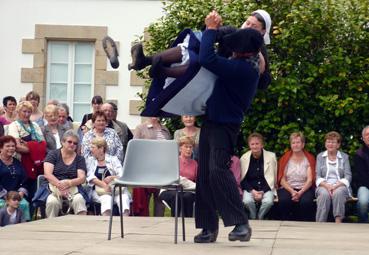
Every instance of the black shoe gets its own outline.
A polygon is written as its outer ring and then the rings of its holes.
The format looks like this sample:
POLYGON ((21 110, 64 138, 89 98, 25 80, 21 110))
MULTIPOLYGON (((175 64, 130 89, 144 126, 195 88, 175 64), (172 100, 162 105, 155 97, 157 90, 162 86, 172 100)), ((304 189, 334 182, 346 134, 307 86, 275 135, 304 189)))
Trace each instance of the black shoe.
POLYGON ((208 243, 215 242, 217 238, 218 234, 218 229, 213 231, 208 230, 204 229, 201 232, 194 237, 194 242, 197 243, 208 243))
POLYGON ((228 237, 229 241, 237 241, 245 242, 250 240, 252 232, 252 229, 247 224, 244 224, 240 225, 236 225, 234 229, 229 233, 228 237))
POLYGON ((132 63, 128 65, 128 70, 130 70, 132 69, 137 71, 142 69, 149 65, 148 61, 145 55, 144 55, 142 43, 139 43, 132 46, 131 51, 132 63))
POLYGON ((119 67, 119 63, 118 56, 119 56, 118 52, 117 47, 114 41, 111 37, 107 36, 105 36, 102 41, 103 48, 109 60, 112 67, 112 68, 116 69, 119 67))

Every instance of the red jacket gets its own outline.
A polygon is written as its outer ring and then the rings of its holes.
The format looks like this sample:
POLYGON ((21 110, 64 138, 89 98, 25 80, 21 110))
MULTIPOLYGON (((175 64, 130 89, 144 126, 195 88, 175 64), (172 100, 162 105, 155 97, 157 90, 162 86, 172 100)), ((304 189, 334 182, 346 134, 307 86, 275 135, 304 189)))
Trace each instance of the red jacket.
MULTIPOLYGON (((277 186, 280 187, 280 183, 283 176, 284 176, 284 172, 288 162, 292 155, 292 151, 290 150, 289 150, 281 157, 278 163, 277 182, 277 186)), ((310 153, 304 150, 305 151, 303 151, 308 161, 309 161, 310 167, 312 174, 312 181, 313 185, 315 185, 316 171, 315 172, 316 162, 315 157, 310 153)))
POLYGON ((37 141, 28 141, 27 144, 30 153, 22 154, 21 158, 21 162, 26 171, 27 177, 32 180, 36 179, 38 175, 43 174, 43 160, 45 159, 46 153, 46 142, 44 141, 39 142, 37 141))

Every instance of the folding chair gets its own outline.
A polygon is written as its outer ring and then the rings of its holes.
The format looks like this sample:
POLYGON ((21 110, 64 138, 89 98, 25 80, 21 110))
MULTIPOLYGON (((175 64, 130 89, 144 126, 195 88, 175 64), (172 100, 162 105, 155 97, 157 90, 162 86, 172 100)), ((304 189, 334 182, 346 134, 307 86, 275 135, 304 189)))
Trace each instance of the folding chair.
MULTIPOLYGON (((122 187, 134 187, 157 188, 162 188, 176 190, 175 209, 175 218, 174 243, 177 244, 178 226, 178 196, 180 197, 181 203, 182 227, 182 231, 183 241, 185 241, 185 226, 183 208, 183 199, 182 195, 183 191, 183 187, 179 183, 179 165, 178 144, 173 140, 158 140, 134 139, 129 141, 123 166, 123 172, 122 177, 114 181, 112 191, 112 196, 111 205, 113 206, 117 186, 119 189, 119 196, 120 208, 122 208, 122 198, 121 193, 122 187)), ((113 218, 111 212, 109 224, 108 240, 111 240, 112 222, 113 218)), ((121 238, 124 238, 123 223, 123 217, 120 211, 121 234, 121 238)))

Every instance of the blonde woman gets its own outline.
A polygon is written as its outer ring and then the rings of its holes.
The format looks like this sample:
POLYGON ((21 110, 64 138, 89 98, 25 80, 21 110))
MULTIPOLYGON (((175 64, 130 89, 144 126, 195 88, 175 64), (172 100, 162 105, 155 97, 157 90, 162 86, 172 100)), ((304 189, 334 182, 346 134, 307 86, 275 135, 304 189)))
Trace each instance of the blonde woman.
MULTIPOLYGON (((122 166, 118 158, 115 156, 110 155, 106 153, 107 148, 107 144, 104 138, 97 137, 91 140, 91 155, 87 160, 87 182, 92 188, 92 200, 95 202, 101 203, 101 213, 104 217, 110 215, 112 209, 111 206, 111 188, 110 184, 114 179, 122 176, 122 166)), ((122 192, 123 204, 122 203, 123 208, 119 208, 122 212, 124 216, 129 216, 131 197, 127 188, 124 188, 122 192)), ((114 199, 118 206, 120 206, 119 199, 119 194, 116 194, 114 199)))

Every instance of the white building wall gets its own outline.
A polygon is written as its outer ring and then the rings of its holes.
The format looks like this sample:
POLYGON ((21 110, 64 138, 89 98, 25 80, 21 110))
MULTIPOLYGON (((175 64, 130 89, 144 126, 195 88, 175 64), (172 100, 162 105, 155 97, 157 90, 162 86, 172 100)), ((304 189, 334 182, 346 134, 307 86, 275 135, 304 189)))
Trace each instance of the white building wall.
MULTIPOLYGON (((118 100, 119 119, 127 123, 129 127, 133 129, 141 121, 139 116, 129 116, 129 100, 138 99, 136 95, 141 89, 129 86, 130 76, 127 66, 130 61, 130 50, 131 42, 143 34, 143 29, 163 15, 162 5, 161 1, 152 0, 33 0, 0 0, 0 32, 1 36, 0 47, 0 98, 9 95, 13 95, 18 99, 32 89, 32 84, 21 83, 21 67, 31 68, 33 64, 33 54, 22 54, 22 39, 34 39, 35 24, 68 25, 103 26, 108 27, 108 34, 115 40, 120 42, 119 86, 107 86, 106 100, 118 100)), ((108 70, 112 70, 109 64, 108 70)))

